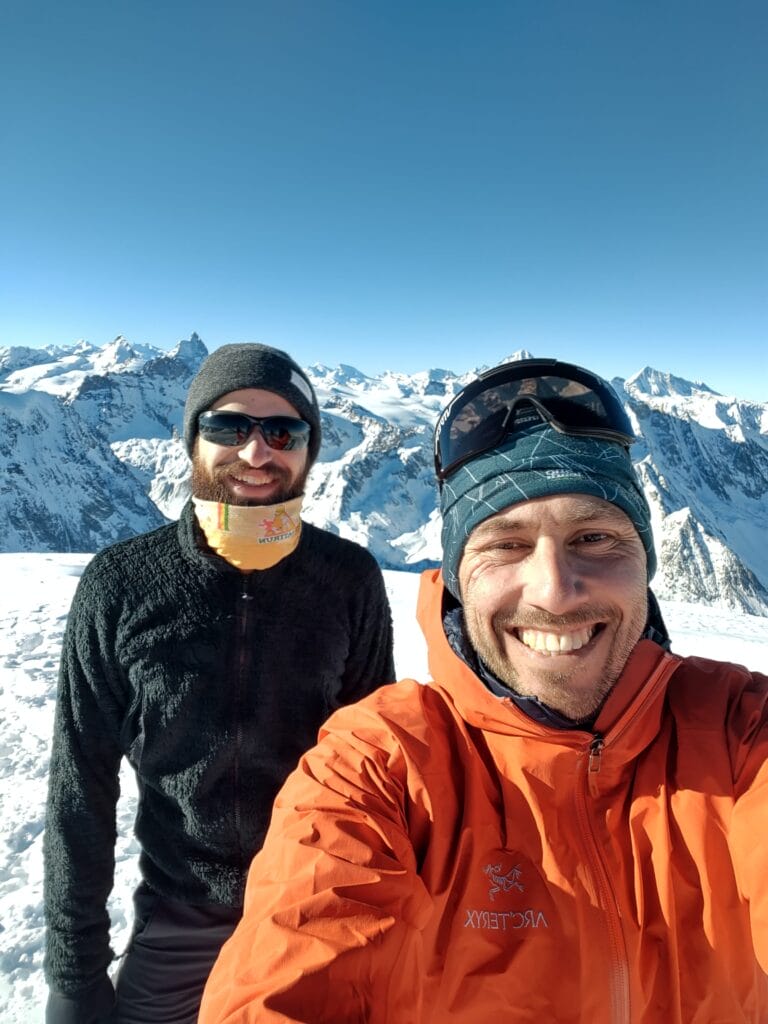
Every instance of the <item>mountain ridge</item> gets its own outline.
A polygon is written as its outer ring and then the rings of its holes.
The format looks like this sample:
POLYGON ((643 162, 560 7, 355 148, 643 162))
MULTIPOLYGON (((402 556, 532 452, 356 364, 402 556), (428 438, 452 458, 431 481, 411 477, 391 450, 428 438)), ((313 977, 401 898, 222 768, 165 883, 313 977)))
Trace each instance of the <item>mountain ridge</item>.
MULTIPOLYGON (((101 348, 82 341, 70 347, 0 349, 0 513, 4 524, 0 551, 90 551, 176 518, 188 494, 188 461, 180 439, 184 401, 190 381, 208 351, 197 333, 167 351, 131 343, 121 335, 101 348)), ((717 394, 711 387, 645 366, 631 377, 612 380, 639 437, 632 456, 650 503, 660 565, 653 587, 659 595, 768 615, 768 551, 762 539, 768 526, 768 405, 717 394)), ((416 570, 440 563, 439 520, 433 469, 432 428, 442 407, 485 366, 459 374, 439 367, 407 375, 392 369, 372 378, 350 365, 329 367, 319 362, 306 369, 318 394, 324 434, 320 456, 310 476, 304 506, 305 519, 367 545, 384 568, 416 570)), ((509 360, 531 356, 520 349, 509 360)))

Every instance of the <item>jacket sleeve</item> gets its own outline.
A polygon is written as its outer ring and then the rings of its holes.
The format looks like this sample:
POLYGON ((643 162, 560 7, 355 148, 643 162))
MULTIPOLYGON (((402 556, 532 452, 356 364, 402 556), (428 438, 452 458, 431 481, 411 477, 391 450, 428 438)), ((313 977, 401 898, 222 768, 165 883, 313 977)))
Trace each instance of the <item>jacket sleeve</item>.
POLYGON ((92 990, 70 997, 56 991, 51 991, 47 1001, 45 1015, 45 1024, 107 1024, 112 1020, 111 1013, 114 1006, 114 990, 111 982, 106 975, 92 990))
POLYGON ((768 677, 753 673, 734 707, 727 724, 732 746, 732 759, 736 799, 732 815, 729 840, 736 878, 740 891, 748 905, 755 954, 764 972, 768 973, 768 842, 768 677))
POLYGON ((418 875, 417 855, 408 833, 404 759, 391 735, 378 735, 365 725, 366 712, 358 706, 335 713, 321 732, 320 743, 304 756, 278 796, 264 847, 252 863, 248 879, 243 917, 231 939, 226 943, 207 983, 198 1024, 244 1024, 299 1021, 315 1024, 382 1024, 386 1021, 408 1024, 418 1012, 422 968, 419 935, 429 917, 432 902, 418 875))
POLYGON ((393 628, 391 611, 381 570, 373 557, 368 555, 365 564, 366 571, 360 575, 359 581, 350 594, 350 609, 351 633, 349 640, 349 652, 336 707, 357 701, 383 684, 394 682, 396 677, 393 656, 393 628))
POLYGON ((65 630, 60 669, 50 767, 44 843, 44 902, 47 930, 44 967, 51 993, 46 1018, 50 1022, 105 1020, 112 993, 106 970, 112 958, 109 942, 109 920, 106 904, 113 883, 116 830, 116 806, 119 790, 121 700, 117 672, 111 665, 117 640, 97 588, 92 585, 88 568, 78 587, 65 630))

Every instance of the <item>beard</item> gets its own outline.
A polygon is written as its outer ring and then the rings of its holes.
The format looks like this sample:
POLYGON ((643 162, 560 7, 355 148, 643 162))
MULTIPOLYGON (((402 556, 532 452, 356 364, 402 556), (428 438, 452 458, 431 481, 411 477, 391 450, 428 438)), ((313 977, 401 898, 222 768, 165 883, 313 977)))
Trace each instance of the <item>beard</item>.
MULTIPOLYGON (((628 628, 617 628, 615 609, 595 605, 570 615, 558 616, 548 614, 542 609, 519 611, 499 611, 492 617, 490 631, 465 610, 464 623, 472 646, 486 667, 503 683, 520 696, 537 698, 550 708, 557 711, 575 724, 591 719, 604 703, 619 677, 643 630, 647 612, 637 609, 628 628), (551 631, 582 625, 599 620, 615 630, 611 645, 606 658, 591 686, 574 686, 574 672, 547 669, 544 662, 538 669, 519 672, 507 654, 504 641, 507 630, 512 627, 551 631)), ((640 599, 643 609, 646 604, 640 599)))
POLYGON ((278 504, 289 501, 303 494, 309 470, 307 466, 295 478, 286 467, 270 463, 258 468, 270 471, 278 479, 278 488, 264 500, 241 498, 234 494, 229 485, 229 480, 238 468, 237 462, 218 466, 210 469, 204 466, 195 451, 192 458, 191 488, 193 496, 203 500, 245 507, 278 504))

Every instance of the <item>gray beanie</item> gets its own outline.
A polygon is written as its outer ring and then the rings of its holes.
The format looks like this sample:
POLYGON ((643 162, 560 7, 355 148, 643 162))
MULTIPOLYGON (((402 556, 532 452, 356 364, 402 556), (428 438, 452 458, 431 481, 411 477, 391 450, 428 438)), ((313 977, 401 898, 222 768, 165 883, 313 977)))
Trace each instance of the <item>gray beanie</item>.
POLYGON ((312 465, 317 458, 321 440, 320 414, 315 393, 305 373, 285 351, 261 344, 249 343, 225 345, 215 350, 205 359, 190 386, 185 406, 183 433, 186 448, 191 457, 197 430, 198 416, 226 393, 242 389, 253 388, 271 391, 285 398, 312 427, 308 449, 308 464, 312 465))
POLYGON ((541 424, 518 433, 463 465, 444 482, 440 499, 443 520, 442 535, 443 557, 442 572, 446 588, 459 600, 458 572, 465 544, 476 525, 503 509, 535 498, 566 493, 589 494, 603 499, 623 510, 635 527, 646 551, 648 580, 657 568, 648 504, 633 467, 628 449, 618 443, 594 437, 578 437, 561 433, 550 426, 541 424))

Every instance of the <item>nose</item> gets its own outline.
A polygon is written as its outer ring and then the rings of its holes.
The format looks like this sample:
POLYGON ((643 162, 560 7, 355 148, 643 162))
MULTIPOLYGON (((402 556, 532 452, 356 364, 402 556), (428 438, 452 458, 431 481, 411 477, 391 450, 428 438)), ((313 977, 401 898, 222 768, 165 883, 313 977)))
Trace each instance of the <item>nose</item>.
POLYGON ((244 444, 239 448, 238 453, 239 459, 253 467, 257 467, 271 460, 271 450, 265 441, 261 430, 255 426, 244 444))
POLYGON ((586 591, 585 582, 580 575, 576 559, 563 544, 552 538, 543 537, 538 539, 534 548, 526 558, 521 568, 523 575, 523 600, 528 604, 558 615, 565 614, 573 610, 584 602, 586 591))

